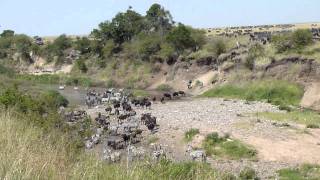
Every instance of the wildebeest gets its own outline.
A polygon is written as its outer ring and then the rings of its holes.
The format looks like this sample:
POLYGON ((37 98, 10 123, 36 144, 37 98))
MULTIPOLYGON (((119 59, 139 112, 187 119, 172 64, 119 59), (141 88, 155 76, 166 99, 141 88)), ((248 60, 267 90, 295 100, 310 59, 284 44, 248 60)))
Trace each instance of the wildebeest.
POLYGON ((179 93, 177 92, 175 92, 171 95, 174 97, 178 97, 179 95, 179 93))
POLYGON ((145 124, 148 129, 148 130, 153 131, 156 125, 157 125, 156 121, 156 117, 150 115, 152 114, 149 113, 145 113, 147 114, 142 114, 141 119, 141 121, 144 125, 145 124))
POLYGON ((185 92, 183 91, 178 91, 179 95, 184 96, 185 96, 185 92))
POLYGON ((122 103, 122 106, 123 110, 128 111, 132 111, 132 107, 127 103, 126 102, 122 103))
POLYGON ((164 103, 165 98, 163 97, 161 97, 160 102, 163 103, 164 103))
POLYGON ((171 100, 172 98, 171 94, 169 93, 165 93, 164 92, 163 97, 167 98, 171 100))
POLYGON ((109 113, 111 113, 112 109, 113 108, 109 106, 105 108, 105 111, 109 113))
POLYGON ((120 102, 115 102, 113 106, 114 106, 115 110, 116 109, 120 108, 120 102))
POLYGON ((99 113, 97 118, 95 118, 95 121, 100 125, 104 126, 108 126, 110 123, 110 122, 106 120, 110 117, 106 116, 100 114, 102 113, 99 113))

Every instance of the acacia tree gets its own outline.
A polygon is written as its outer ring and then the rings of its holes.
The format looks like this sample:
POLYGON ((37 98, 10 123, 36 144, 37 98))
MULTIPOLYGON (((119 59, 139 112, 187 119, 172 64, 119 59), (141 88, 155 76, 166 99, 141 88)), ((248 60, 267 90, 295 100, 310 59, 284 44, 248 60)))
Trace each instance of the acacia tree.
POLYGON ((195 44, 195 43, 192 37, 191 36, 191 31, 184 25, 180 23, 179 24, 179 25, 171 30, 168 34, 166 38, 168 42, 172 44, 178 52, 182 52, 184 49, 193 48, 194 48, 195 44))
POLYGON ((0 37, 13 37, 15 32, 12 30, 4 30, 0 35, 0 37))
POLYGON ((152 5, 146 13, 146 18, 148 23, 149 29, 150 30, 154 29, 155 31, 159 31, 161 35, 163 35, 173 27, 174 22, 171 15, 169 11, 166 10, 159 4, 156 3, 152 5))
POLYGON ((99 24, 99 28, 92 31, 91 35, 95 38, 101 40, 105 44, 108 40, 112 39, 116 44, 121 45, 123 42, 131 40, 132 37, 142 31, 144 27, 144 18, 138 13, 130 9, 129 9, 124 13, 119 13, 113 18, 111 22, 109 21, 104 22, 99 24))

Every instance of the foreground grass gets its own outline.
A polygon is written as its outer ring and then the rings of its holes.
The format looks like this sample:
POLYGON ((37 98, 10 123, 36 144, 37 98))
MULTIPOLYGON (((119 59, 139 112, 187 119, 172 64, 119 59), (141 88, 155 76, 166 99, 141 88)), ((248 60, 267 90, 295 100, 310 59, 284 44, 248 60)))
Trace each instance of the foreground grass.
POLYGON ((11 111, 7 111, 1 110, 0 117, 0 141, 1 145, 0 152, 0 179, 218 179, 216 172, 204 164, 199 164, 190 162, 182 163, 174 163, 170 161, 164 160, 158 163, 143 162, 133 165, 128 169, 121 165, 115 165, 107 164, 101 161, 94 156, 72 148, 74 146, 69 146, 70 142, 60 131, 56 132, 53 130, 49 132, 24 120, 21 120, 25 117, 18 115, 11 111))
POLYGON ((296 84, 284 81, 272 80, 264 81, 256 81, 248 82, 240 84, 229 84, 217 87, 206 92, 201 95, 201 97, 219 97, 230 98, 245 99, 250 101, 255 100, 259 101, 260 100, 264 100, 275 105, 279 105, 280 108, 287 109, 289 105, 294 106, 298 105, 303 95, 303 88, 296 84))
POLYGON ((237 140, 232 140, 227 137, 221 137, 216 133, 212 133, 208 135, 207 135, 203 143, 203 146, 205 150, 208 155, 214 155, 218 157, 233 159, 240 159, 244 158, 248 159, 252 159, 256 157, 256 150, 255 150, 247 145, 237 140))
POLYGON ((307 164, 305 165, 300 166, 302 167, 291 169, 283 169, 278 171, 279 176, 281 180, 315 180, 320 179, 320 166, 318 165, 311 165, 307 164))
POLYGON ((282 113, 266 112, 258 113, 255 115, 260 116, 269 119, 277 121, 282 121, 287 122, 291 121, 297 123, 306 125, 306 126, 311 128, 313 127, 315 128, 320 126, 320 114, 314 111, 308 110, 303 110, 299 111, 297 110, 295 111, 294 111, 286 113, 282 113))

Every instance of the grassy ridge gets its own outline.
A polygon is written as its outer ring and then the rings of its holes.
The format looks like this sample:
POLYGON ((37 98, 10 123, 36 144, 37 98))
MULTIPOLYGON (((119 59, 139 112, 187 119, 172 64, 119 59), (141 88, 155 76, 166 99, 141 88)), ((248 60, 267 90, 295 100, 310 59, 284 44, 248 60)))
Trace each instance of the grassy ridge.
POLYGON ((275 105, 279 105, 280 107, 285 108, 290 105, 294 106, 298 105, 303 95, 303 89, 299 85, 292 83, 284 81, 272 80, 266 80, 264 81, 258 81, 246 82, 242 84, 229 84, 220 86, 210 90, 206 92, 201 95, 203 97, 217 97, 232 98, 245 99, 250 101, 255 100, 264 100, 275 105))

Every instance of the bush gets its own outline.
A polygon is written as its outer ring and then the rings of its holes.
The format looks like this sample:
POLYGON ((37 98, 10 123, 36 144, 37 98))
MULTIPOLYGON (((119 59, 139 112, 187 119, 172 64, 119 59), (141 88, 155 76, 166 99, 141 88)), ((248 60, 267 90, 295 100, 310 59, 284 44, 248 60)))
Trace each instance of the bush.
POLYGON ((284 34, 280 35, 276 35, 272 36, 272 40, 271 41, 272 43, 275 47, 278 53, 282 53, 292 48, 293 46, 293 44, 291 40, 290 34, 284 34))
POLYGON ((117 86, 117 82, 115 80, 111 79, 110 79, 108 80, 107 81, 106 86, 110 88, 115 87, 117 86))
POLYGON ((306 128, 316 129, 320 128, 320 126, 317 124, 307 124, 306 128))
POLYGON ((247 167, 242 170, 241 171, 239 177, 241 180, 255 180, 259 179, 257 176, 257 175, 254 169, 247 167))
POLYGON ((310 45, 312 42, 312 34, 310 30, 304 29, 300 29, 298 30, 297 30, 293 33, 291 38, 295 48, 297 49, 301 49, 308 45, 310 45))
POLYGON ((62 106, 65 107, 67 107, 69 103, 67 99, 61 95, 58 91, 51 90, 46 92, 41 95, 40 99, 45 106, 49 109, 57 109, 62 106))
POLYGON ((200 129, 195 129, 193 128, 191 129, 184 133, 186 134, 183 136, 185 136, 185 140, 188 142, 192 140, 194 136, 200 133, 199 130, 200 129))
POLYGON ((77 70, 78 68, 82 73, 86 73, 88 70, 88 69, 84 61, 85 60, 77 60, 76 63, 77 70))
POLYGON ((225 158, 235 159, 248 158, 254 158, 256 155, 256 151, 237 140, 234 140, 228 141, 228 137, 219 137, 218 133, 215 132, 207 135, 203 143, 203 146, 205 150, 208 155, 213 155, 225 158))
POLYGON ((298 30, 297 30, 292 33, 282 34, 280 35, 276 35, 272 37, 272 42, 273 44, 276 48, 278 53, 282 53, 287 51, 291 49, 299 52, 308 45, 310 45, 312 42, 312 34, 310 30, 304 29, 300 29, 298 30))
POLYGON ((219 38, 215 40, 211 43, 213 44, 208 44, 208 51, 213 52, 215 55, 217 57, 226 52, 227 51, 227 47, 226 42, 221 38, 219 38))
POLYGON ((251 70, 253 70, 255 66, 255 60, 259 57, 263 57, 265 52, 264 53, 264 49, 262 45, 258 43, 257 43, 253 45, 252 45, 249 50, 248 55, 245 62, 245 66, 251 70))

